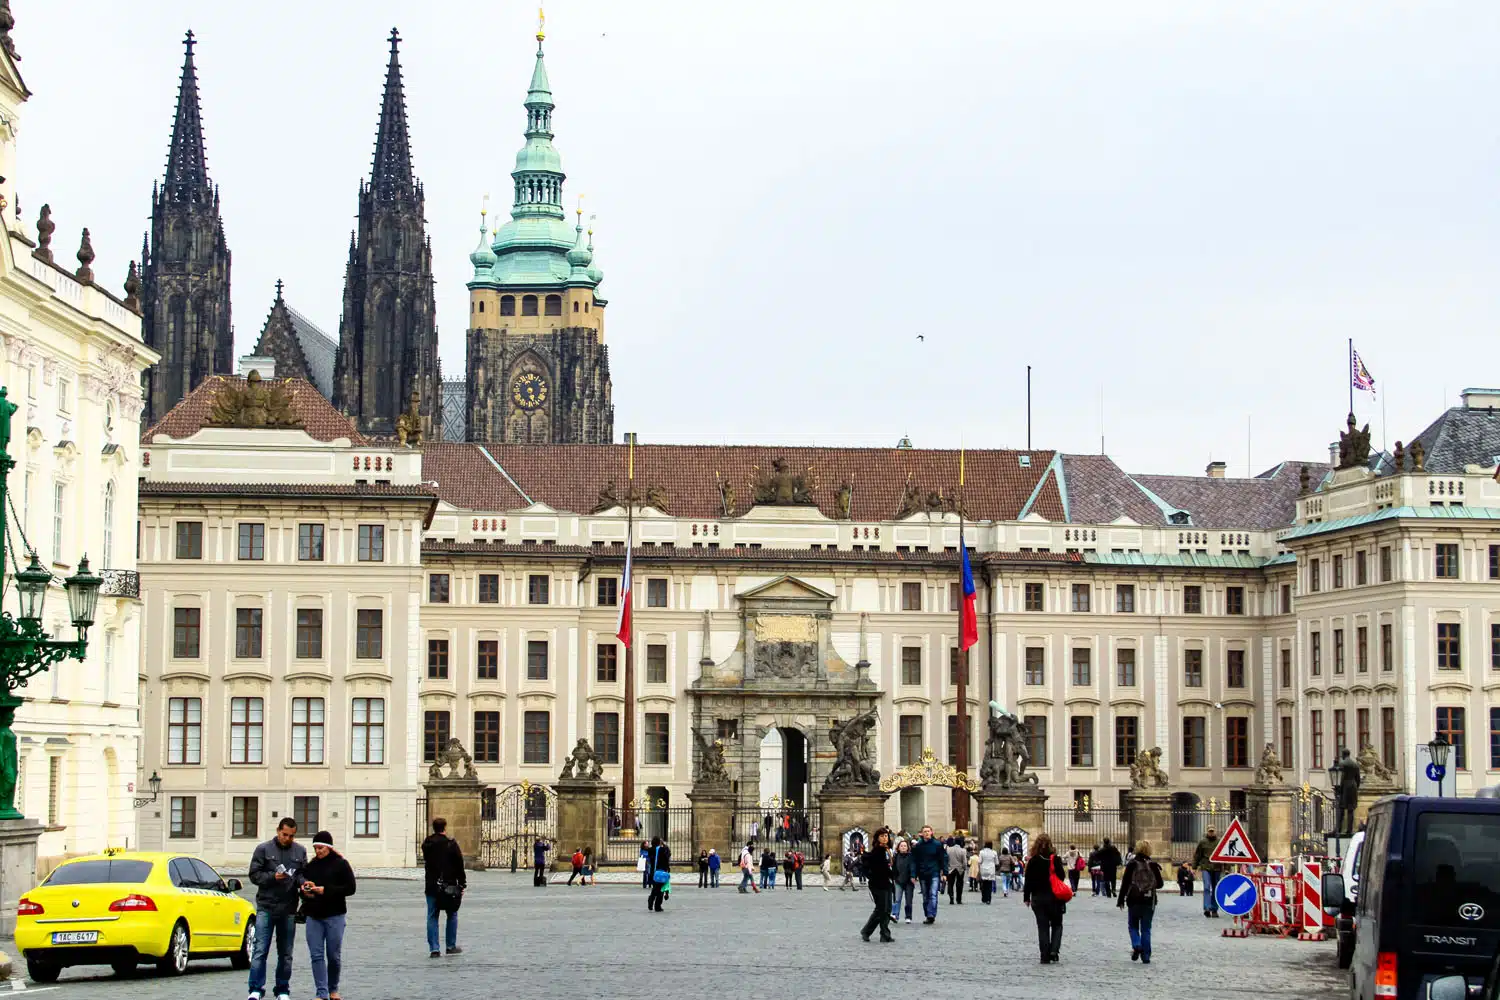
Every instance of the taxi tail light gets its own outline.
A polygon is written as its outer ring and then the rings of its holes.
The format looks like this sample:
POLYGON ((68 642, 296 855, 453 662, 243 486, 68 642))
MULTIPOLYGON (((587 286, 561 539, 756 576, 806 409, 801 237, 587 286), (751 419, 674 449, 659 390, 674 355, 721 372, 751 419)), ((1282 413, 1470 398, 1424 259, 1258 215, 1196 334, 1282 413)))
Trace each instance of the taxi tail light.
POLYGON ((1393 952, 1379 952, 1374 983, 1374 997, 1389 997, 1393 998, 1397 996, 1397 955, 1393 952))
POLYGON ((152 898, 138 894, 131 894, 110 903, 109 912, 155 912, 157 907, 152 898))
POLYGON ((17 908, 17 916, 32 916, 44 914, 44 907, 40 904, 23 897, 18 903, 17 908))

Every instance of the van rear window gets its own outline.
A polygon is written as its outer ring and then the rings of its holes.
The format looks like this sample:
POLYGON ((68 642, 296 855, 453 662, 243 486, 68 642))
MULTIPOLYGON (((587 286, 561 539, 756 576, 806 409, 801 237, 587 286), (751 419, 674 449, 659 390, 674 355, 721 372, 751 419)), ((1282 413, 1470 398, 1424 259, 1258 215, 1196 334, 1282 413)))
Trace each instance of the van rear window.
POLYGON ((1415 845, 1415 921, 1423 925, 1473 929, 1500 929, 1500 815, 1437 813, 1423 813, 1418 819, 1415 845))
POLYGON ((83 884, 126 883, 143 883, 149 876, 154 863, 147 861, 122 859, 118 860, 95 860, 75 862, 63 865, 53 871, 44 884, 49 886, 83 884))

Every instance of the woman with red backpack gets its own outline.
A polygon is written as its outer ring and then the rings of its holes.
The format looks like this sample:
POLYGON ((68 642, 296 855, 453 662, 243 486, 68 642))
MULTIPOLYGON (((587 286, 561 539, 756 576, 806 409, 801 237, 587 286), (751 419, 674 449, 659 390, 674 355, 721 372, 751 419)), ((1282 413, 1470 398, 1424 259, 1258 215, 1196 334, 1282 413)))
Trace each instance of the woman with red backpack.
POLYGON ((1037 925, 1041 965, 1059 962, 1063 919, 1066 904, 1072 897, 1061 857, 1057 855, 1050 836, 1042 832, 1032 841, 1030 857, 1025 868, 1023 899, 1026 905, 1031 908, 1037 925))

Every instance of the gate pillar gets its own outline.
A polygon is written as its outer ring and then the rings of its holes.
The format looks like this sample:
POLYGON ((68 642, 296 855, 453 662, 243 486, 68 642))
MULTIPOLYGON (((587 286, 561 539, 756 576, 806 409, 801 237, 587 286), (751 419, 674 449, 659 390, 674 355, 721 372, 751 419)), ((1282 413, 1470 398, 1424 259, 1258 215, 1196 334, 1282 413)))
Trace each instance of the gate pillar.
POLYGON ((1129 813, 1128 823, 1131 847, 1143 839, 1149 841, 1158 857, 1165 859, 1169 853, 1172 842, 1172 793, 1164 788, 1132 788, 1126 794, 1126 807, 1129 813))
POLYGON ((993 788, 979 793, 980 811, 980 843, 993 842, 998 850, 1003 843, 1002 833, 1015 827, 1027 832, 1028 842, 1045 830, 1045 804, 1048 796, 1034 786, 1023 786, 1015 788, 993 788))
MULTIPOLYGON (((482 784, 478 779, 454 776, 446 778, 432 778, 425 784, 428 819, 445 818, 447 833, 456 840, 463 852, 465 867, 475 870, 483 870, 481 807, 482 784)), ((426 833, 432 833, 429 825, 426 833)))
POLYGON ((688 795, 692 808, 694 847, 699 850, 713 848, 719 853, 722 864, 728 864, 738 856, 738 848, 731 841, 735 804, 735 797, 728 784, 706 783, 699 782, 688 795))
POLYGON ((820 795, 822 852, 823 856, 835 858, 842 872, 843 845, 842 840, 845 833, 855 829, 864 830, 866 847, 877 829, 885 824, 885 804, 888 794, 876 788, 864 786, 849 788, 830 787, 825 785, 820 795))
POLYGON ((1264 860, 1282 860, 1292 857, 1293 825, 1293 789, 1282 786, 1253 785, 1246 789, 1248 831, 1253 844, 1264 860))
POLYGON ((569 778, 560 780, 553 785, 557 804, 557 834, 556 849, 552 852, 553 868, 561 866, 575 849, 590 847, 595 858, 601 858, 605 845, 605 806, 610 786, 598 780, 569 778))

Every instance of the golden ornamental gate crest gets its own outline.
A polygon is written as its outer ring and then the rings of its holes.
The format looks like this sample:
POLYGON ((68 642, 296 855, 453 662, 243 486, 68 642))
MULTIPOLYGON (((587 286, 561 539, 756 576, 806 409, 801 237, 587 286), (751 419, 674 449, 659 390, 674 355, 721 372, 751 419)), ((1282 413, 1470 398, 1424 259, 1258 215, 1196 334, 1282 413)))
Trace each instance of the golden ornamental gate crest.
POLYGON ((931 747, 926 747, 918 760, 895 771, 880 781, 879 787, 882 792, 892 792, 906 788, 931 785, 951 787, 974 793, 980 792, 981 786, 978 780, 937 758, 931 747))

